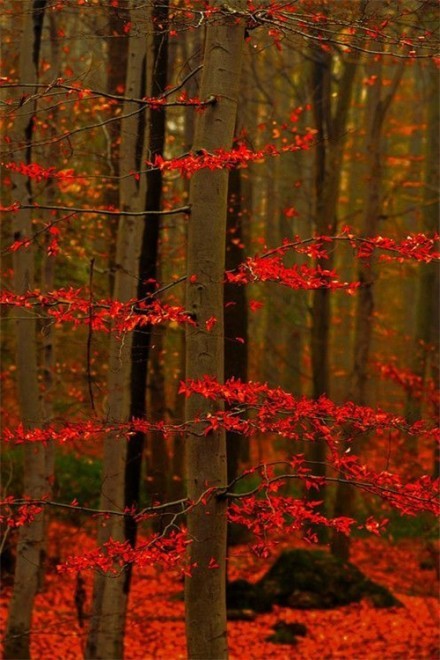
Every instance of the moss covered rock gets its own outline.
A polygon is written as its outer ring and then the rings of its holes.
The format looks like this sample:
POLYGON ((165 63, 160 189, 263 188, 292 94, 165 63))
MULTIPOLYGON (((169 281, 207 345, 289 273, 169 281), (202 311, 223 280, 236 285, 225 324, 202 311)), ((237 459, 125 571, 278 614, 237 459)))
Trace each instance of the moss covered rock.
POLYGON ((399 601, 385 588, 370 580, 355 566, 348 562, 344 562, 324 551, 311 551, 299 549, 283 552, 262 579, 254 585, 242 580, 231 583, 228 587, 228 607, 250 609, 256 612, 268 612, 274 604, 299 609, 326 609, 346 605, 367 598, 377 607, 391 607, 400 605, 399 601))

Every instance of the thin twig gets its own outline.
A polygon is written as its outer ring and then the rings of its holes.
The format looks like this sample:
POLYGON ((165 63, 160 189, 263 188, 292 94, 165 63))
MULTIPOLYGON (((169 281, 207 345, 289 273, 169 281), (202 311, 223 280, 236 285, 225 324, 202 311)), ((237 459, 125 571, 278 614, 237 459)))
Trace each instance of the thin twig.
POLYGON ((147 214, 164 215, 173 215, 190 212, 191 206, 187 205, 178 208, 167 210, 139 211, 137 212, 129 211, 111 210, 92 208, 85 208, 62 206, 31 204, 20 204, 16 210, 24 209, 65 211, 75 213, 93 214, 115 216, 143 217, 147 214))

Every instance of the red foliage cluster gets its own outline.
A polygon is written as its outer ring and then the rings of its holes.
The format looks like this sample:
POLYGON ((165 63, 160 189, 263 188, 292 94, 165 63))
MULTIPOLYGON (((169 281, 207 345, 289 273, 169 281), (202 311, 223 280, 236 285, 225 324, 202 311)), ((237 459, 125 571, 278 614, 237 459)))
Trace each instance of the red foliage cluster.
POLYGON ((440 392, 436 386, 432 378, 426 380, 420 376, 414 373, 410 369, 400 368, 395 364, 376 362, 374 365, 382 378, 397 383, 403 390, 414 398, 420 400, 424 399, 436 408, 440 403, 440 392))
POLYGON ((391 254, 381 254, 380 260, 385 261, 396 260, 400 262, 406 259, 411 259, 428 263, 434 260, 440 260, 440 253, 438 250, 439 234, 435 234, 431 237, 420 233, 411 235, 400 241, 385 237, 379 236, 360 240, 355 238, 351 239, 352 245, 356 248, 358 257, 365 258, 369 258, 375 249, 383 250, 391 254))
POLYGON ((249 163, 262 162, 265 158, 278 156, 282 153, 308 149, 312 146, 315 134, 312 130, 303 135, 297 135, 293 143, 280 146, 269 144, 256 152, 243 143, 230 150, 218 149, 211 153, 203 149, 177 158, 167 160, 157 154, 153 161, 147 161, 147 165, 165 171, 177 170, 181 176, 189 177, 201 169, 220 170, 224 169, 231 170, 238 167, 245 168, 249 163))
MULTIPOLYGON (((426 475, 407 483, 403 483, 401 477, 387 470, 375 471, 362 464, 357 456, 351 456, 346 447, 353 438, 361 434, 374 432, 378 434, 391 431, 399 431, 418 436, 429 436, 438 442, 440 438, 438 426, 430 428, 420 421, 410 425, 403 418, 349 402, 339 406, 323 396, 316 400, 303 397, 297 399, 280 388, 272 389, 265 384, 251 382, 244 384, 232 378, 222 385, 213 378, 206 376, 201 380, 182 383, 179 391, 187 396, 195 394, 218 401, 223 399, 228 405, 228 409, 210 413, 204 420, 206 436, 212 430, 220 428, 247 435, 270 433, 292 440, 326 443, 329 449, 328 467, 333 473, 325 478, 325 482, 344 481, 379 496, 404 513, 411 515, 423 510, 438 514, 440 510, 438 498, 440 482, 426 475)), ((280 482, 284 483, 291 479, 301 479, 308 487, 321 485, 320 478, 314 477, 311 468, 304 468, 302 458, 294 457, 291 461, 279 463, 294 469, 286 474, 263 480, 264 484, 280 482)))
POLYGON ((5 305, 30 309, 35 306, 43 307, 48 315, 58 324, 65 323, 73 323, 75 327, 82 323, 89 325, 94 330, 110 331, 111 327, 118 333, 130 331, 136 327, 150 324, 155 325, 163 322, 194 323, 183 307, 170 305, 159 301, 155 299, 148 302, 134 300, 124 303, 115 300, 107 299, 92 302, 89 297, 84 297, 84 291, 70 287, 43 294, 38 290, 29 291, 21 295, 8 291, 0 291, 0 305, 5 305))
POLYGON ((71 443, 80 440, 87 440, 98 435, 111 433, 116 437, 128 437, 136 432, 147 433, 154 430, 158 431, 169 432, 172 427, 165 426, 164 422, 151 422, 137 419, 130 422, 115 424, 100 420, 92 419, 86 421, 76 422, 65 422, 60 425, 48 424, 41 428, 27 429, 21 424, 13 428, 3 428, 3 441, 13 444, 20 444, 34 442, 46 444, 51 441, 55 441, 60 444, 71 443))
POLYGON ((99 570, 110 574, 119 572, 122 567, 134 563, 139 567, 157 565, 167 569, 179 567, 186 571, 184 567, 186 547, 191 542, 188 538, 185 530, 171 531, 167 537, 161 534, 155 534, 146 542, 139 543, 136 548, 132 547, 128 541, 122 542, 111 540, 105 543, 104 546, 83 554, 67 558, 65 562, 58 567, 59 573, 76 572, 80 570, 90 569, 99 570))
MULTIPOLYGON (((420 422, 410 425, 401 417, 348 402, 339 406, 323 396, 316 400, 304 397, 298 398, 280 388, 269 388, 267 384, 254 382, 244 383, 233 378, 220 385, 213 377, 205 376, 202 380, 181 382, 180 393, 189 396, 197 395, 213 400, 215 404, 211 412, 178 425, 135 419, 125 423, 112 424, 100 419, 27 429, 22 425, 4 430, 4 441, 15 444, 52 441, 64 443, 110 433, 115 437, 129 438, 135 431, 144 433, 154 430, 165 434, 181 433, 198 426, 199 432, 207 436, 218 428, 250 436, 268 432, 292 441, 325 442, 328 448, 327 473, 326 477, 313 475, 313 466, 300 455, 270 464, 262 464, 241 474, 225 489, 208 488, 199 502, 184 501, 188 507, 203 505, 213 496, 225 496, 241 501, 231 507, 233 520, 264 534, 286 525, 286 518, 294 530, 303 529, 306 524, 323 524, 347 533, 354 521, 346 518, 329 520, 314 511, 313 506, 300 499, 280 497, 276 493, 292 480, 298 481, 306 491, 312 488, 318 489, 325 484, 342 482, 380 497, 402 512, 411 515, 421 511, 439 513, 439 481, 426 475, 404 482, 400 476, 387 470, 374 470, 361 463, 359 457, 350 455, 350 441, 354 437, 373 432, 377 435, 401 432, 438 439, 439 429, 420 422), (251 476, 258 477, 258 486, 247 492, 237 494, 233 492, 234 484, 251 476), (229 404, 226 412, 222 407, 222 402, 229 404)), ((5 518, 7 524, 13 508, 20 507, 18 519, 36 515, 39 511, 33 507, 49 502, 32 500, 14 500, 9 498, 2 503, 6 509, 5 518)), ((162 511, 162 505, 159 511, 154 507, 141 511, 128 511, 117 514, 131 516, 139 520, 162 511)), ((112 562, 122 553, 125 561, 129 561, 125 546, 113 546, 106 549, 103 557, 111 556, 112 562)), ((379 528, 375 521, 370 521, 367 529, 376 533, 379 528)), ((154 554, 143 553, 141 561, 154 560, 154 554)), ((132 552, 130 561, 136 561, 136 551, 132 552)), ((12 515, 13 525, 17 527, 17 516, 12 515)), ((102 515, 112 515, 112 512, 96 512, 102 515)), ((78 503, 60 505, 77 507, 78 503)), ((151 547, 157 544, 153 538, 151 547)), ((265 552, 269 547, 265 541, 265 552)))
POLYGON ((333 289, 346 289, 348 293, 352 293, 359 286, 358 282, 349 283, 339 281, 337 273, 333 270, 324 269, 319 266, 312 268, 304 264, 300 265, 296 264, 290 267, 286 267, 279 256, 271 257, 257 257, 249 258, 234 271, 225 273, 227 283, 244 284, 260 281, 273 281, 296 290, 333 289))
MULTIPOLYGON (((336 272, 319 266, 313 267, 304 264, 287 267, 282 260, 284 254, 290 249, 314 259, 324 259, 329 257, 325 245, 338 241, 347 242, 355 248, 356 257, 369 259, 376 249, 388 254, 381 254, 381 259, 414 260, 428 262, 440 259, 440 254, 436 248, 438 237, 421 234, 410 235, 402 241, 382 237, 364 238, 354 236, 347 227, 342 235, 334 236, 323 236, 302 240, 297 237, 292 241, 286 241, 280 246, 261 256, 250 257, 236 268, 225 273, 225 281, 239 285, 257 282, 273 281, 293 289, 343 289, 351 295, 360 286, 359 282, 341 282, 336 272)), ((90 325, 93 330, 110 331, 111 328, 120 333, 133 330, 136 326, 172 321, 179 323, 194 323, 190 315, 180 306, 166 304, 155 299, 145 300, 132 300, 125 303, 114 300, 92 300, 87 292, 70 287, 53 291, 43 295, 39 290, 29 291, 21 295, 6 290, 0 293, 0 305, 27 307, 37 306, 45 308, 47 315, 58 323, 69 322, 77 326, 82 323, 90 325)), ((50 254, 57 254, 58 248, 59 229, 52 224, 47 227, 52 237, 48 247, 50 254)), ((25 237, 8 248, 12 251, 30 246, 31 239, 25 237)), ((207 325, 208 332, 214 326, 216 319, 212 318, 207 325)), ((19 207, 13 205, 8 209, 16 211, 19 207)))
MULTIPOLYGON (((353 432, 366 432, 379 429, 400 429, 410 434, 420 435, 424 433, 434 435, 437 429, 430 429, 421 421, 409 426, 404 418, 364 406, 360 406, 349 401, 339 406, 323 395, 317 400, 304 397, 297 398, 280 388, 270 388, 267 384, 254 382, 243 383, 239 380, 232 378, 221 384, 212 377, 206 375, 200 380, 182 382, 179 391, 186 396, 198 394, 216 401, 223 400, 231 407, 236 406, 240 409, 254 411, 255 417, 242 420, 236 413, 232 416, 240 423, 239 432, 252 433, 252 429, 262 432, 275 432, 287 438, 315 440, 314 432, 320 437, 325 437, 331 446, 338 444, 334 433, 337 427, 343 430, 344 425, 350 423, 353 432), (334 429, 325 426, 333 422, 334 429)), ((226 424, 233 423, 229 421, 230 409, 226 412, 219 411, 218 415, 224 418, 226 424)))
POLYGON ((30 523, 33 519, 43 511, 43 504, 36 504, 30 501, 29 502, 25 502, 18 507, 14 506, 15 500, 14 496, 7 496, 4 500, 0 500, 0 523, 4 524, 11 528, 17 528, 30 523))
POLYGON ((75 177, 74 171, 73 169, 65 170, 58 170, 54 167, 44 167, 36 163, 14 162, 1 163, 7 169, 13 171, 36 181, 37 182, 48 179, 62 181, 70 180, 75 177))
POLYGON ((439 241, 439 234, 427 235, 422 233, 412 234, 401 240, 381 236, 365 237, 355 235, 350 227, 344 226, 340 234, 335 236, 324 235, 302 240, 297 236, 292 240, 285 240, 282 246, 274 249, 269 254, 275 253, 282 254, 292 249, 300 254, 304 254, 315 259, 325 259, 329 256, 325 244, 333 244, 337 242, 346 242, 354 248, 354 256, 363 259, 370 259, 377 250, 383 253, 379 257, 381 261, 396 261, 413 260, 427 263, 440 260, 439 241))
POLYGON ((315 510, 323 503, 319 501, 312 501, 274 494, 271 492, 283 486, 282 482, 271 482, 264 490, 264 497, 260 498, 250 497, 231 504, 228 510, 228 519, 232 522, 242 525, 252 532, 258 541, 252 544, 251 549, 259 557, 269 557, 272 553, 272 549, 277 542, 274 533, 290 534, 294 536, 299 532, 305 540, 314 543, 318 541, 317 533, 313 532, 311 526, 315 527, 318 525, 334 529, 341 533, 348 535, 355 520, 347 517, 328 518, 315 510))

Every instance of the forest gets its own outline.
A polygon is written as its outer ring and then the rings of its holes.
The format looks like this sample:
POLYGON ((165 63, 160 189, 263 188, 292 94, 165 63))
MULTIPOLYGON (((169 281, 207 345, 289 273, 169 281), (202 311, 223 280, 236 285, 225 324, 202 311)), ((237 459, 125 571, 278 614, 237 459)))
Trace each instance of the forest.
POLYGON ((2 428, 0 518, 2 657, 10 659, 300 659, 433 660, 439 652, 439 319, 439 8, 436 0, 1 0, 2 68, 0 79, 1 249, 1 397, 2 428))

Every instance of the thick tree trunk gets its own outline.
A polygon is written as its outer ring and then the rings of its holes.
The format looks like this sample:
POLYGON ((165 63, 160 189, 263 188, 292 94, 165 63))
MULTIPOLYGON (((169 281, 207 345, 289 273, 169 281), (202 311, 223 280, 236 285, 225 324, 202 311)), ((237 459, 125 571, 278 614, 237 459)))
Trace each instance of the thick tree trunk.
MULTIPOLYGON (((41 512, 31 524, 22 526, 19 532, 13 593, 10 604, 4 651, 6 658, 23 660, 30 657, 30 637, 33 603, 41 578, 41 562, 44 545, 44 516, 41 512)), ((38 426, 43 422, 37 371, 37 359, 36 322, 33 312, 22 310, 16 325, 17 369, 17 381, 21 421, 27 429, 38 426)), ((25 14, 19 64, 20 80, 27 83, 37 83, 41 34, 46 4, 45 0, 35 0, 25 14)), ((24 494, 40 500, 49 489, 46 470, 46 452, 44 447, 38 443, 24 446, 24 494)), ((26 144, 26 162, 31 162, 31 146, 37 100, 33 99, 16 110, 11 148, 26 144)), ((16 294, 22 294, 34 288, 34 250, 32 246, 14 252, 14 283, 16 294)), ((14 241, 32 237, 32 212, 24 209, 13 215, 13 229, 14 241)), ((28 205, 32 200, 30 181, 21 175, 11 172, 14 200, 28 205)), ((36 92, 29 88, 22 88, 23 99, 30 97, 36 92)), ((19 150, 12 153, 12 158, 18 162, 23 160, 23 152, 19 150)))
MULTIPOLYGON (((186 293, 186 308, 194 315, 196 327, 188 327, 186 346, 186 377, 195 380, 207 374, 223 381, 224 328, 223 317, 223 288, 228 180, 228 170, 212 171, 204 168, 193 176, 190 189, 191 215, 189 226, 187 268, 188 277, 186 293), (206 329, 206 322, 212 316, 218 321, 210 332, 206 329)), ((219 660, 227 656, 225 585, 226 529, 226 502, 213 497, 206 506, 199 504, 188 514, 188 531, 192 542, 189 546, 188 559, 192 574, 185 582, 186 623, 188 655, 191 659, 219 660), (220 567, 213 569, 208 566, 213 558, 220 567)), ((202 82, 200 96, 204 99, 215 96, 216 102, 197 117, 194 150, 206 149, 209 153, 219 148, 231 148, 236 118, 244 37, 244 24, 236 17, 226 17, 221 23, 210 25, 207 29, 202 82)), ((225 487, 227 476, 226 444, 224 431, 211 432, 208 436, 198 435, 201 425, 195 425, 186 438, 186 472, 188 497, 196 502, 208 487, 225 487)), ((192 396, 187 400, 186 418, 189 422, 197 415, 204 415, 218 405, 201 397, 192 396)), ((234 2, 234 9, 243 8, 244 2, 234 2)))
MULTIPOLYGON (((369 87, 366 110, 367 129, 366 144, 366 185, 363 224, 361 232, 364 236, 376 236, 382 204, 381 194, 382 180, 382 133, 387 111, 396 91, 404 70, 403 65, 398 65, 390 88, 386 95, 382 95, 382 65, 380 61, 374 64, 372 74, 376 76, 376 83, 369 87)), ((374 305, 373 285, 375 276, 373 258, 359 259, 358 278, 362 285, 357 295, 354 338, 354 355, 351 388, 348 399, 359 405, 366 405, 366 390, 368 374, 368 364, 371 342, 374 305)), ((337 489, 334 512, 335 516, 353 516, 355 492, 353 488, 344 484, 339 484, 337 489)), ((342 559, 349 560, 350 538, 344 535, 335 533, 332 538, 331 545, 332 553, 342 559)), ((351 435, 349 426, 346 434, 351 435)))
MULTIPOLYGON (((126 603, 126 573, 123 569, 117 576, 95 575, 92 616, 86 650, 86 658, 114 659, 122 658, 126 603)), ((140 169, 145 158, 144 137, 145 129, 144 110, 137 104, 125 102, 122 114, 132 113, 138 107, 139 113, 121 121, 120 173, 122 177, 119 204, 121 210, 138 212, 144 208, 145 198, 145 179, 142 174, 138 182, 133 176, 124 176, 140 169)), ((122 339, 112 334, 110 344, 107 417, 110 422, 126 422, 130 416, 130 384, 132 335, 128 332, 122 339)), ((136 279, 141 239, 141 225, 136 217, 124 216, 119 219, 117 239, 114 288, 114 298, 123 302, 134 298, 136 294, 136 279)), ((125 474, 127 450, 127 441, 108 433, 104 441, 103 473, 100 505, 102 509, 114 509, 123 511, 125 507, 125 474)), ((126 95, 139 98, 145 95, 146 47, 146 36, 134 29, 130 36, 127 70, 126 95)), ((124 518, 116 516, 107 520, 98 528, 98 542, 101 546, 111 538, 118 541, 125 541, 124 518)), ((147 19, 142 3, 132 3, 131 18, 133 23, 147 19)))

